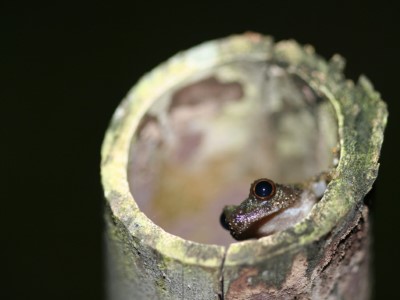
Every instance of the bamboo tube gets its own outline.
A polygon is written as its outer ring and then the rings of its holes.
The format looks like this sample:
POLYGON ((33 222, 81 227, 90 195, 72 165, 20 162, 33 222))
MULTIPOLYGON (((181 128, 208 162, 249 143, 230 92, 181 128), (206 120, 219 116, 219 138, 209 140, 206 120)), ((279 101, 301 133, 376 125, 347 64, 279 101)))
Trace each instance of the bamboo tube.
POLYGON ((371 290, 368 207, 362 202, 377 176, 379 157, 387 115, 386 107, 366 77, 361 76, 356 84, 343 76, 344 60, 336 54, 328 63, 317 55, 311 46, 301 46, 293 41, 275 42, 270 38, 252 32, 205 43, 178 54, 143 77, 132 89, 117 109, 105 137, 102 149, 102 181, 106 203, 106 249, 108 277, 108 295, 110 299, 367 299, 371 290), (338 145, 340 157, 332 179, 322 198, 313 208, 309 216, 291 228, 257 240, 234 242, 218 223, 218 216, 225 204, 236 204, 243 199, 252 180, 266 175, 280 182, 299 182, 328 169, 334 159, 331 149, 338 145))

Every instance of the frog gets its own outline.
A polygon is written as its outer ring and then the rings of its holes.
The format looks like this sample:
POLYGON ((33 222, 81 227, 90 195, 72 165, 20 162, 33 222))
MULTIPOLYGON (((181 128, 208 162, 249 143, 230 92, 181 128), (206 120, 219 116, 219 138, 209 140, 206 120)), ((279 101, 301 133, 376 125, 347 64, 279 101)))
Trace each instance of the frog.
POLYGON ((256 180, 251 184, 249 195, 243 202, 238 205, 231 205, 225 206, 220 216, 220 224, 227 230, 229 230, 232 237, 238 241, 263 237, 288 228, 303 220, 310 212, 313 207, 322 197, 327 187, 333 176, 333 170, 328 170, 301 183, 289 184, 279 184, 268 178, 261 178, 256 180))

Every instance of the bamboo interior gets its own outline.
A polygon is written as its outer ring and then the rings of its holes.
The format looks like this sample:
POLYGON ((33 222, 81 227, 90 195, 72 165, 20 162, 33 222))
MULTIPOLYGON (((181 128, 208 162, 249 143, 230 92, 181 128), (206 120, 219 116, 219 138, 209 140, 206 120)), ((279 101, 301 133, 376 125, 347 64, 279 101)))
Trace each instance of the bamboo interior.
POLYGON ((240 61, 217 67, 193 78, 188 78, 183 82, 177 82, 176 86, 154 102, 141 121, 132 140, 128 173, 130 189, 141 210, 155 223, 168 232, 189 240, 203 243, 225 245, 234 241, 219 223, 219 217, 224 205, 241 203, 248 194, 251 182, 261 177, 266 177, 280 183, 300 182, 329 168, 333 159, 332 149, 337 145, 337 123, 332 105, 328 100, 318 95, 298 76, 290 73, 282 66, 272 63, 240 61))

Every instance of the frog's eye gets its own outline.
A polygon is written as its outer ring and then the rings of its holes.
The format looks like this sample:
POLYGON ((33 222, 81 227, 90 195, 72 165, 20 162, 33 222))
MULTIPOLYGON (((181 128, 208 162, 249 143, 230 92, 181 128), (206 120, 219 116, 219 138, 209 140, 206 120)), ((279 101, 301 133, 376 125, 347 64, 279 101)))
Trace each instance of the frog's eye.
POLYGON ((276 189, 275 183, 271 180, 264 178, 256 180, 251 187, 251 191, 252 195, 261 200, 266 200, 271 198, 275 195, 276 189))

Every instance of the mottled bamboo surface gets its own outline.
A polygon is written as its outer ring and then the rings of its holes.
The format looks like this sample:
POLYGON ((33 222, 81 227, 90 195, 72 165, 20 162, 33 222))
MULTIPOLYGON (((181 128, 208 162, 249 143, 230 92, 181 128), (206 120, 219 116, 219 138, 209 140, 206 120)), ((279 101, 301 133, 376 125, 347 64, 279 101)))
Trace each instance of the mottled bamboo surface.
POLYGON ((363 200, 377 176, 380 150, 387 117, 386 106, 367 78, 362 76, 355 84, 343 76, 344 59, 337 55, 326 61, 317 55, 311 45, 302 46, 293 41, 274 42, 272 38, 253 33, 246 33, 206 43, 178 54, 143 77, 132 89, 115 112, 103 144, 101 172, 106 203, 106 231, 109 299, 368 299, 370 286, 369 269, 370 259, 368 209, 363 200), (333 148, 339 153, 336 169, 322 199, 316 204, 307 218, 287 230, 256 240, 234 242, 219 224, 219 216, 224 205, 240 203, 246 196, 251 182, 258 177, 268 177, 282 183, 301 182, 331 167, 335 159, 333 148))

